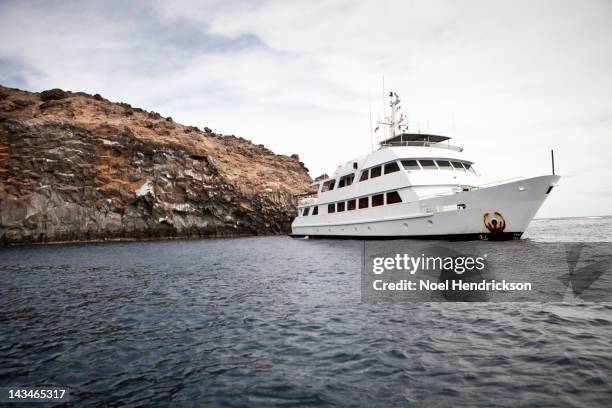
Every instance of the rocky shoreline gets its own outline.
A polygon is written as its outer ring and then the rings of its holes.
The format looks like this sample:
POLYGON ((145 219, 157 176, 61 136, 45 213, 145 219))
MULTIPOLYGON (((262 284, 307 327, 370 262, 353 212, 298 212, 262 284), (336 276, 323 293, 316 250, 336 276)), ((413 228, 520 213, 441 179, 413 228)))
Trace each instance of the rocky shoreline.
POLYGON ((296 194, 307 191, 311 180, 306 169, 297 156, 276 155, 262 145, 256 145, 242 138, 216 134, 212 130, 180 125, 169 118, 122 103, 113 103, 100 96, 54 90, 35 93, 0 87, 0 244, 64 242, 96 242, 109 240, 220 237, 284 234, 288 232, 295 213, 296 194))
POLYGON ((280 234, 276 233, 271 233, 269 234, 250 234, 238 235, 234 234, 225 236, 176 236, 144 237, 122 238, 106 238, 86 240, 75 240, 59 241, 59 240, 39 242, 22 242, 2 243, 0 246, 9 247, 15 246, 30 245, 35 246, 42 245, 46 246, 61 245, 98 244, 108 243, 127 242, 165 241, 186 241, 206 239, 217 239, 221 240, 226 239, 263 237, 272 237, 282 235, 290 235, 287 233, 280 234))

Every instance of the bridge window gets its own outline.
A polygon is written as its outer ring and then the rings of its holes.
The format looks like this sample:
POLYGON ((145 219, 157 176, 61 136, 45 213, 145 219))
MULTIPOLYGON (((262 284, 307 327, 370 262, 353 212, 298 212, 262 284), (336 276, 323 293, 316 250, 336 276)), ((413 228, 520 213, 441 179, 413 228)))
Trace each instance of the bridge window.
POLYGON ((341 177, 339 181, 339 185, 338 188, 339 188, 351 185, 354 179, 354 174, 355 173, 351 174, 341 177))
POLYGON ((359 181, 363 181, 368 180, 369 176, 369 170, 367 169, 362 171, 359 181))
POLYGON ((419 160, 419 162, 423 169, 428 170, 436 170, 438 169, 434 161, 432 160, 419 160))
POLYGON ((326 181, 323 185, 321 192, 325 192, 333 190, 335 185, 335 179, 331 179, 333 180, 326 181))
POLYGON ((449 160, 436 160, 436 162, 440 169, 445 170, 452 170, 453 168, 449 160))
POLYGON ((400 203, 402 202, 401 198, 398 192, 396 191, 392 191, 394 192, 390 192, 386 193, 387 204, 391 204, 400 203))
POLYGON ((384 174, 387 174, 399 171, 400 170, 398 165, 397 162, 392 162, 384 165, 384 174))
POLYGON ((347 201, 347 211, 355 210, 356 208, 356 200, 354 199, 347 201))
POLYGON ((335 204, 331 203, 333 204, 328 204, 328 214, 335 213, 335 204))
POLYGON ((463 164, 467 171, 472 172, 470 173, 476 174, 476 172, 472 164, 471 164, 464 162, 463 164))
POLYGON ((367 197, 361 197, 363 198, 359 198, 359 209, 366 208, 368 208, 369 204, 369 198, 367 197))
POLYGON ((417 160, 402 160, 401 162, 405 170, 420 170, 419 164, 418 164, 417 160))
POLYGON ((308 216, 309 214, 310 207, 305 207, 307 208, 304 208, 303 212, 303 216, 308 216))
POLYGON ((313 208, 312 215, 315 216, 313 215, 318 215, 318 206, 314 206, 313 208))
POLYGON ((377 195, 373 195, 372 198, 372 207, 380 206, 384 205, 384 194, 379 194, 377 195))
POLYGON ((341 212, 345 211, 345 202, 338 202, 337 205, 337 212, 341 212))
POLYGON ((466 170, 463 166, 461 162, 457 161, 452 161, 452 164, 455 169, 462 171, 466 171, 466 170))
POLYGON ((375 178, 381 176, 381 166, 377 166, 370 169, 370 178, 375 178))

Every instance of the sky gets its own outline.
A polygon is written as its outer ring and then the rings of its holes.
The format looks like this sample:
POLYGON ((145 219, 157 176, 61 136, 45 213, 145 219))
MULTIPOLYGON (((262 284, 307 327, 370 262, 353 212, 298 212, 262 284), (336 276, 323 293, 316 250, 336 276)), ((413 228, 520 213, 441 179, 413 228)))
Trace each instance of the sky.
POLYGON ((556 171, 563 177, 540 211, 538 217, 612 215, 612 2, 607 0, 371 1, 317 0, 301 1, 222 0, 218 1, 0 1, 0 84, 33 91, 55 88, 99 94, 113 101, 124 102, 171 117, 181 124, 210 127, 216 132, 241 136, 281 154, 298 154, 314 176, 333 172, 337 165, 371 152, 370 111, 374 122, 382 118, 382 88, 399 93, 411 130, 452 136, 451 143, 462 146, 468 160, 474 161, 485 182, 521 176, 535 176, 551 173, 550 150, 555 149, 556 171))

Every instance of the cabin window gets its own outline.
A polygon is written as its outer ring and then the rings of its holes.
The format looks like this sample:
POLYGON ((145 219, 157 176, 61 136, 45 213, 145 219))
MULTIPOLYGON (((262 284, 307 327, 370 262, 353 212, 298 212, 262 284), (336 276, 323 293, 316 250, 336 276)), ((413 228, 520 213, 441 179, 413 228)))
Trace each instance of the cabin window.
POLYGON ((370 169, 370 178, 375 178, 381 176, 381 166, 377 166, 370 169))
POLYGON ((362 171, 359 181, 363 181, 368 180, 369 176, 369 170, 367 169, 362 171))
POLYGON ((337 212, 341 212, 345 211, 345 202, 338 202, 337 205, 337 212))
POLYGON ((309 214, 310 207, 305 207, 307 208, 304 208, 303 212, 303 216, 308 216, 309 214))
POLYGON ((331 203, 333 204, 328 204, 328 214, 335 213, 335 204, 331 203))
POLYGON ((420 165, 421 165, 424 170, 437 170, 437 167, 434 161, 432 160, 419 160, 420 165))
POLYGON ((379 194, 377 195, 373 195, 372 198, 372 207, 380 206, 384 205, 384 194, 379 194))
POLYGON ((472 164, 471 164, 464 162, 463 164, 467 171, 472 172, 470 173, 476 174, 476 172, 472 164))
POLYGON ((436 162, 440 169, 445 170, 452 170, 453 168, 450 162, 451 161, 443 160, 436 160, 436 162))
POLYGON ((417 160, 402 160, 401 162, 405 170, 420 170, 419 164, 418 164, 417 160))
POLYGON ((462 171, 466 171, 461 162, 456 161, 452 161, 452 164, 455 169, 462 171))
POLYGON ((399 171, 400 170, 398 165, 397 162, 392 162, 384 165, 384 174, 387 174, 399 171))
POLYGON ((323 185, 321 192, 325 192, 333 190, 335 185, 335 179, 331 179, 333 180, 326 181, 323 185))
POLYGON ((346 187, 347 186, 351 185, 354 179, 354 174, 350 174, 340 178, 338 188, 346 187))
POLYGON ((366 208, 368 208, 369 204, 368 197, 361 197, 363 198, 359 198, 359 204, 358 202, 359 208, 359 209, 366 208))
POLYGON ((318 206, 314 206, 313 208, 312 215, 315 216, 313 215, 318 215, 318 206))
POLYGON ((386 193, 386 196, 387 204, 391 204, 400 203, 402 202, 401 198, 398 192, 396 191, 392 191, 394 192, 390 192, 386 193))
POLYGON ((347 211, 355 210, 356 208, 356 200, 354 199, 347 201, 347 211))
POLYGON ((354 162, 353 165, 353 169, 357 169, 358 167, 358 166, 357 162, 354 162))

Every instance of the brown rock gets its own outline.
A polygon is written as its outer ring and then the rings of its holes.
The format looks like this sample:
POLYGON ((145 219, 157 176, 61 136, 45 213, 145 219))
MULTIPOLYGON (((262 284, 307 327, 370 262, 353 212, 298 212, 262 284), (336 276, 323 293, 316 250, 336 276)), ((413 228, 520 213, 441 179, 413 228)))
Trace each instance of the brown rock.
POLYGON ((40 93, 40 98, 44 101, 58 100, 66 98, 68 94, 64 91, 60 89, 56 88, 55 89, 47 90, 40 93))
POLYGON ((295 214, 295 194, 307 191, 311 179, 295 158, 275 154, 242 138, 218 136, 205 127, 207 133, 169 121, 160 115, 124 104, 113 104, 100 96, 52 90, 36 94, 0 86, 0 220, 0 243, 15 243, 137 238, 190 237, 253 235, 286 233, 295 214))

